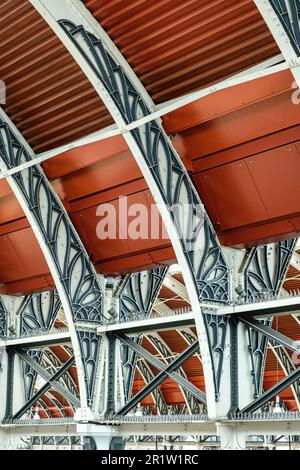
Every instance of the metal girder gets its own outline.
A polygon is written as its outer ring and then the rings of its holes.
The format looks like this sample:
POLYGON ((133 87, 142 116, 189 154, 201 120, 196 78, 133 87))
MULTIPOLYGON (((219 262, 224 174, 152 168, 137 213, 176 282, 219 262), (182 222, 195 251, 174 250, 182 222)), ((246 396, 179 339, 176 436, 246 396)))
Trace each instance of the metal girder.
MULTIPOLYGON (((160 415, 166 415, 168 412, 168 407, 162 392, 159 388, 156 388, 151 394, 156 406, 157 412, 160 415)), ((137 361, 137 366, 136 364, 137 369, 145 382, 146 383, 148 383, 152 381, 154 377, 154 375, 151 369, 145 360, 139 360, 141 361, 137 361)))
MULTIPOLYGON (((71 357, 61 368, 61 369, 54 374, 48 381, 37 393, 33 395, 29 401, 16 413, 15 414, 12 419, 18 419, 22 417, 39 399, 39 398, 43 396, 47 391, 52 386, 56 385, 56 381, 58 381, 68 370, 75 362, 75 358, 71 357)), ((8 418, 8 416, 5 417, 8 418)))
MULTIPOLYGON (((275 341, 270 341, 270 347, 272 351, 279 363, 286 376, 288 376, 291 372, 295 370, 296 368, 289 354, 284 347, 275 343, 275 341)), ((295 401, 297 405, 299 412, 300 410, 300 385, 299 381, 295 381, 291 386, 295 401)))
POLYGON ((292 72, 299 87, 300 84, 299 58, 300 54, 300 34, 299 15, 300 11, 299 0, 253 0, 269 28, 276 42, 292 72))
POLYGON ((299 353, 299 348, 295 342, 281 333, 275 330, 267 325, 263 323, 248 317, 243 316, 239 316, 239 321, 263 334, 265 336, 271 340, 275 341, 277 343, 282 345, 291 351, 299 353))
MULTIPOLYGON (((125 278, 118 291, 119 299, 119 320, 128 322, 131 319, 140 319, 145 320, 150 315, 160 290, 167 271, 167 267, 161 267, 150 270, 131 274, 125 278)), ((120 343, 121 351, 123 388, 124 402, 128 401, 131 395, 137 358, 136 353, 129 349, 124 343, 120 343)), ((135 339, 139 343, 141 340, 141 336, 135 339)), ((140 331, 144 331, 143 327, 140 331)))
POLYGON ((260 301, 253 303, 238 305, 240 304, 233 305, 229 307, 221 307, 215 312, 219 315, 225 316, 238 315, 247 315, 255 317, 270 317, 278 315, 282 315, 290 313, 300 313, 300 295, 287 295, 289 296, 284 296, 271 300, 260 301))
MULTIPOLYGON (((207 359, 203 362, 206 386, 210 399, 208 405, 212 415, 216 415, 215 385, 210 357, 209 340, 205 340, 207 336, 205 317, 201 315, 200 300, 209 300, 222 303, 230 302, 230 277, 229 268, 213 227, 204 209, 199 196, 184 165, 163 128, 160 121, 153 119, 123 134, 126 141, 140 169, 157 204, 171 241, 179 264, 180 264, 194 314, 199 335, 204 339, 200 344, 202 356, 207 359), (176 212, 176 208, 182 208, 181 217, 176 212)), ((128 125, 133 124, 139 119, 148 118, 154 105, 142 84, 130 68, 116 47, 82 2, 75 0, 71 2, 64 0, 30 0, 32 4, 40 13, 60 39, 89 79, 113 118, 119 129, 123 130, 128 125)))
POLYGON ((0 296, 0 338, 5 338, 7 331, 6 333, 7 323, 7 310, 0 296))
MULTIPOLYGON (((169 364, 164 363, 154 356, 148 351, 139 344, 131 340, 131 339, 120 333, 115 333, 115 335, 118 339, 126 344, 140 355, 150 363, 155 366, 158 370, 166 372, 169 364)), ((203 403, 206 403, 206 398, 205 394, 190 382, 181 375, 175 372, 171 372, 166 374, 173 380, 181 386, 187 389, 196 398, 203 403)), ((196 340, 188 347, 195 345, 198 341, 196 340)))
MULTIPOLYGON (((38 165, 24 170, 7 179, 30 224, 44 255, 55 283, 67 319, 76 361, 80 391, 81 407, 83 415, 91 414, 90 409, 94 384, 91 375, 95 378, 95 372, 87 363, 85 356, 86 351, 82 346, 74 323, 79 324, 83 322, 93 324, 99 324, 103 320, 102 303, 102 287, 89 257, 61 202, 54 192, 42 170, 38 165)), ((3 110, 0 110, 0 168, 5 171, 16 166, 21 163, 30 161, 34 158, 34 153, 25 140, 6 115, 3 110)))
POLYGON ((115 336, 144 357, 148 361, 157 367, 161 372, 149 383, 118 411, 115 416, 120 416, 126 414, 133 408, 154 389, 164 381, 168 377, 169 377, 189 389, 194 395, 197 394, 197 398, 203 401, 204 397, 202 392, 183 378, 183 377, 177 374, 173 375, 174 371, 180 367, 185 361, 195 353, 199 347, 199 343, 197 340, 184 351, 173 361, 167 365, 163 363, 153 356, 146 350, 121 334, 115 334, 115 336))
MULTIPOLYGON (((183 396, 189 413, 194 414, 199 413, 204 410, 200 410, 199 403, 206 405, 206 398, 204 393, 200 391, 202 395, 202 399, 199 399, 199 393, 197 392, 196 395, 189 390, 190 389, 183 385, 183 383, 191 384, 190 382, 183 368, 184 367, 180 367, 176 376, 181 376, 184 380, 180 382, 177 382, 180 388, 181 392, 183 396)), ((174 354, 159 334, 153 333, 145 336, 146 339, 152 344, 154 348, 160 355, 164 360, 167 365, 171 361, 174 354)), ((190 345, 196 341, 197 341, 197 337, 189 335, 185 336, 186 345, 190 345)), ((193 385, 193 390, 195 391, 199 391, 199 389, 193 385)))
POLYGON ((189 304, 190 304, 190 302, 187 291, 186 287, 179 281, 175 278, 170 275, 167 275, 163 283, 166 288, 167 286, 167 288, 178 296, 189 304))
POLYGON ((265 392, 258 398, 251 403, 243 409, 242 408, 241 413, 252 413, 259 409, 266 403, 277 395, 282 391, 291 386, 294 382, 300 378, 300 367, 292 372, 286 377, 279 382, 274 386, 265 392))
POLYGON ((150 314, 154 303, 156 299, 166 275, 168 267, 161 267, 155 269, 131 274, 125 281, 124 285, 120 294, 120 314, 119 318, 120 322, 129 321, 147 318, 150 314))
MULTIPOLYGON (((50 372, 53 376, 57 370, 63 366, 63 364, 54 353, 51 349, 46 349, 42 357, 41 366, 46 370, 50 370, 50 372)), ((65 386, 71 393, 77 397, 79 397, 78 391, 78 387, 74 381, 71 374, 67 371, 65 375, 61 379, 65 386)), ((73 351, 67 351, 70 356, 73 356, 73 351)))

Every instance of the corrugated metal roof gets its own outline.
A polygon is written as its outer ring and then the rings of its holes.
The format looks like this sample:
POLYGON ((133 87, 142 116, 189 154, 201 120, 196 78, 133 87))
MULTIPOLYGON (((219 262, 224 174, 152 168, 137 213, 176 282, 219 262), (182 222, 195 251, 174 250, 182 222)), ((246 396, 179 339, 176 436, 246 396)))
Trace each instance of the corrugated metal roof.
POLYGON ((152 2, 145 0, 133 0, 126 2, 119 0, 84 0, 85 4, 114 41, 142 81, 156 102, 162 102, 202 87, 231 75, 277 54, 278 49, 265 23, 252 0, 214 0, 206 3, 201 0, 159 0, 152 2))

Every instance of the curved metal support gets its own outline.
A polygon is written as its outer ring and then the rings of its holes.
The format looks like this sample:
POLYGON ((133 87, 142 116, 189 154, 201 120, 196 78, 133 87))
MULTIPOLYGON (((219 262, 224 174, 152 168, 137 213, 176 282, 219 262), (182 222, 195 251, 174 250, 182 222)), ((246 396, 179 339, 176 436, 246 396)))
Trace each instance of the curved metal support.
MULTIPOLYGON (((159 334, 154 333, 152 334, 147 334, 146 337, 157 351, 163 359, 166 364, 170 363, 174 354, 168 346, 163 340, 159 334)), ((205 405, 194 397, 191 393, 179 384, 178 385, 182 394, 188 410, 189 414, 196 414, 203 413, 203 409, 205 405)), ((189 346, 195 342, 197 338, 191 335, 184 338, 188 338, 187 345, 189 346)), ((188 380, 188 378, 182 366, 177 371, 181 376, 188 380)))
MULTIPOLYGON (((144 177, 157 204, 171 240, 184 277, 193 310, 195 314, 200 340, 208 401, 209 414, 214 417, 218 414, 215 401, 216 392, 209 340, 206 329, 206 318, 201 314, 200 301, 204 299, 223 303, 230 302, 229 269, 213 228, 203 208, 201 201, 181 160, 164 130, 159 120, 154 120, 128 132, 124 132, 124 137, 144 177)), ((150 114, 149 97, 144 88, 130 69, 123 66, 124 62, 105 32, 80 1, 67 2, 66 0, 30 0, 33 6, 37 9, 64 44, 87 76, 120 129, 129 124, 150 114)))
MULTIPOLYGON (((166 415, 168 412, 168 406, 162 393, 159 387, 158 387, 150 393, 155 403, 157 411, 159 415, 166 415)), ((146 384, 150 383, 154 378, 154 375, 151 369, 148 365, 145 360, 142 360, 138 361, 137 369, 142 377, 145 383, 146 384)))
POLYGON ((155 269, 131 274, 125 281, 120 297, 120 313, 119 318, 119 322, 145 318, 151 313, 151 310, 160 290, 168 269, 167 267, 161 267, 155 269))
MULTIPOLYGON (((82 322, 97 325, 103 320, 102 307, 102 289, 92 264, 61 202, 55 194, 41 168, 38 165, 27 169, 7 179, 25 214, 40 245, 55 283, 68 323, 77 367, 81 402, 81 408, 87 411, 89 392, 86 386, 90 371, 86 367, 83 357, 84 352, 81 348, 75 325, 75 321, 79 324, 82 322)), ((1 168, 4 172, 8 169, 34 158, 34 154, 22 136, 1 109, 0 114, 0 158, 1 168)))

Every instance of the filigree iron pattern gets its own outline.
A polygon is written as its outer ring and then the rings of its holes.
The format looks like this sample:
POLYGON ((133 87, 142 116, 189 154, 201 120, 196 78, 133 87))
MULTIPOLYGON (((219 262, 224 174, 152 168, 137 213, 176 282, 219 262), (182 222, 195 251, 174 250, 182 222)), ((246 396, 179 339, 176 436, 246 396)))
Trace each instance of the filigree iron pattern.
MULTIPOLYGON (((165 400, 163 395, 159 387, 158 387, 150 393, 152 394, 158 414, 163 415, 167 414, 168 407, 165 400)), ((138 362, 138 369, 144 380, 146 384, 151 382, 154 376, 151 370, 144 360, 138 362)), ((153 411, 151 407, 151 411, 153 414, 153 411)), ((147 411, 143 409, 143 412, 147 411)))
POLYGON ((151 313, 152 306, 158 294, 167 271, 167 267, 161 267, 152 270, 135 273, 130 275, 124 287, 120 296, 120 321, 126 321, 145 318, 151 313))
MULTIPOLYGON (((189 264, 200 299, 224 302, 229 301, 229 270, 211 225, 187 173, 172 146, 159 121, 154 120, 130 131, 148 167, 164 201, 173 219, 177 234, 189 264), (205 224, 205 231, 201 230, 205 224)), ((106 89, 126 124, 131 123, 150 114, 149 110, 141 95, 126 75, 122 67, 117 63, 104 46, 101 40, 85 30, 83 26, 77 26, 67 20, 61 20, 59 23, 97 75, 106 89)))
POLYGON ((82 331, 78 330, 77 333, 79 338, 80 348, 81 348, 83 365, 85 370, 85 377, 87 389, 88 401, 88 406, 92 405, 96 374, 96 370, 100 349, 101 341, 101 337, 94 332, 86 331, 82 331))
MULTIPOLYGON (((192 415, 193 414, 207 413, 207 406, 203 403, 198 400, 187 390, 185 392, 189 405, 189 409, 192 415)), ((185 330, 180 330, 180 334, 184 337, 188 344, 193 344, 196 339, 192 334, 185 330)), ((200 361, 200 354, 198 354, 199 358, 200 361)))
POLYGON ((270 0, 270 3, 279 19, 289 38, 292 46, 297 56, 300 56, 300 21, 299 23, 300 15, 300 0, 270 0))
MULTIPOLYGON (((22 193, 31 212, 46 242, 73 312, 75 321, 100 323, 102 319, 102 293, 95 274, 87 254, 61 203, 50 188, 46 178, 38 165, 24 170, 14 175, 14 179, 22 193)), ((12 168, 32 159, 31 155, 13 133, 7 123, 0 119, 0 157, 8 168, 12 168)))
POLYGON ((0 338, 2 338, 6 336, 7 320, 7 311, 5 306, 0 297, 0 338))
MULTIPOLYGON (((136 366, 137 360, 137 356, 136 352, 123 343, 120 343, 122 363, 123 376, 123 380, 124 392, 125 402, 128 402, 132 395, 132 388, 136 366)), ((140 344, 140 338, 138 337, 130 338, 140 344)))
POLYGON ((27 333, 35 330, 48 331, 50 330, 55 320, 61 304, 58 294, 55 292, 49 292, 46 295, 42 293, 30 295, 26 300, 21 311, 21 334, 27 333))
MULTIPOLYGON (((253 381, 254 391, 254 398, 258 398, 262 393, 263 381, 263 375, 265 363, 268 341, 267 337, 252 328, 247 327, 248 341, 248 347, 250 355, 251 363, 251 372, 253 381)), ((272 320, 263 320, 260 322, 268 326, 271 326, 272 320)))
MULTIPOLYGON (((50 292, 46 294, 35 294, 28 296, 22 306, 20 313, 21 317, 20 328, 21 326, 21 334, 27 334, 33 331, 40 330, 47 331, 51 328, 60 307, 60 301, 58 295, 54 292, 50 292)), ((31 368, 29 364, 23 362, 23 366, 25 386, 25 396, 27 401, 32 397, 37 376, 37 372, 31 368)), ((39 350, 29 350, 28 355, 39 364, 42 357, 43 351, 39 350)))
POLYGON ((288 267, 289 261, 293 253, 296 242, 297 240, 294 239, 257 247, 252 252, 244 272, 245 280, 246 301, 249 302, 259 300, 266 300, 275 298, 278 293, 283 281, 285 273, 288 267))
POLYGON ((220 388, 224 357, 225 352, 226 338, 227 333, 229 324, 227 316, 216 315, 209 313, 204 313, 206 330, 209 343, 211 359, 212 360, 215 389, 215 398, 217 402, 220 400, 220 388))
MULTIPOLYGON (((41 361, 41 365, 46 369, 53 375, 61 368, 63 364, 61 362, 58 358, 50 349, 45 350, 41 361)), ((79 395, 78 389, 71 375, 69 370, 59 379, 64 385, 74 396, 78 397, 79 395)), ((71 356, 74 354, 72 350, 71 356)))

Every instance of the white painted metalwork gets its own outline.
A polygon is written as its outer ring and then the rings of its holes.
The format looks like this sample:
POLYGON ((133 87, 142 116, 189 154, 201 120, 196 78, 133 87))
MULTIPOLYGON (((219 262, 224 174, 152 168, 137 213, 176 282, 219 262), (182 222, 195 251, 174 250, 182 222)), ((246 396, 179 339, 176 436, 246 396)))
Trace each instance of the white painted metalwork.
MULTIPOLYGON (((87 394, 84 368, 82 360, 82 354, 79 343, 78 338, 73 319, 73 313, 70 307, 70 303, 65 291, 62 286, 57 267, 54 260, 50 254, 45 238, 26 201, 24 195, 19 187, 13 177, 10 176, 6 179, 24 212, 40 246, 53 278, 61 301, 68 324, 76 362, 80 392, 81 407, 84 414, 91 416, 91 413, 87 405, 87 394)), ((35 155, 27 142, 2 109, 0 109, 0 117, 9 127, 18 140, 30 155, 35 155)), ((47 201, 45 195, 44 207, 42 200, 41 203, 45 212, 44 217, 47 217, 47 201)), ((59 205, 63 207, 57 196, 52 191, 49 184, 49 190, 53 195, 59 205)), ((0 164, 0 168, 4 171, 7 169, 3 160, 0 164)), ((25 171, 24 180, 27 181, 26 169, 25 171)), ((62 246, 64 246, 65 240, 61 239, 62 246)))
POLYGON ((300 88, 300 60, 295 51, 288 36, 275 12, 268 0, 254 0, 254 2, 260 12, 271 32, 282 54, 298 85, 300 88))

